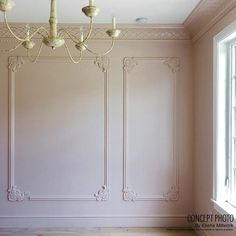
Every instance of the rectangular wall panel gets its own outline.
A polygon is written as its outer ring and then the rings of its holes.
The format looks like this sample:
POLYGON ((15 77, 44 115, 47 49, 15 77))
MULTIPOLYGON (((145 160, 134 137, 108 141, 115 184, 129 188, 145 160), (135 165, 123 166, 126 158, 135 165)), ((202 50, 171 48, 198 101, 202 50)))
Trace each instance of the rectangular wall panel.
POLYGON ((177 100, 176 91, 176 86, 178 78, 179 62, 179 58, 125 58, 124 61, 124 152, 124 200, 128 201, 143 200, 178 200, 178 195, 177 156, 175 151, 176 141, 176 104, 177 100))
POLYGON ((107 72, 101 68, 101 61, 96 61, 94 66, 94 59, 84 59, 78 67, 70 63, 67 59, 57 58, 43 58, 36 64, 25 63, 24 58, 12 57, 10 61, 10 85, 9 89, 10 99, 10 164, 9 168, 10 182, 8 199, 12 201, 33 200, 107 200, 108 194, 107 155, 107 72))

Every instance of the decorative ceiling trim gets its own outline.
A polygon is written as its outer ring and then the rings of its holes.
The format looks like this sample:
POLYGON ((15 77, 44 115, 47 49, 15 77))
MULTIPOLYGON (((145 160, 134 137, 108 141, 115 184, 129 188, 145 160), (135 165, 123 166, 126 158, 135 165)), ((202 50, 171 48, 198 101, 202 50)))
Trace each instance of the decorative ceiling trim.
MULTIPOLYGON (((236 0, 201 0, 188 17, 183 24, 171 25, 132 25, 126 24, 120 25, 122 32, 118 40, 177 40, 191 40, 194 42, 201 38, 204 34, 210 30, 213 26, 229 12, 236 7, 236 0)), ((100 24, 95 27, 91 37, 92 40, 109 40, 109 39, 105 32, 105 28, 107 25, 100 24)), ((3 41, 13 40, 9 32, 3 23, 0 23, 0 40, 3 41)), ((16 34, 20 37, 24 37, 25 33, 25 25, 20 23, 12 23, 12 28, 16 30, 16 34)), ((60 27, 64 28, 68 31, 74 34, 80 32, 81 25, 67 24, 61 24, 60 27)), ((34 30, 39 26, 35 23, 31 25, 31 29, 34 30)), ((88 26, 83 24, 85 34, 88 30, 88 26)), ((47 28, 48 26, 47 24, 43 25, 47 28)), ((63 37, 68 38, 64 34, 63 37)))
MULTIPOLYGON (((152 26, 148 27, 144 27, 130 26, 123 25, 119 28, 121 28, 122 32, 118 40, 191 40, 190 35, 188 31, 181 25, 175 25, 177 26, 169 25, 159 25, 154 27, 152 26)), ((97 40, 109 40, 108 36, 107 36, 105 31, 104 26, 99 26, 94 29, 90 39, 97 40)), ((14 24, 13 23, 12 28, 17 31, 13 31, 20 37, 24 37, 25 33, 25 25, 21 24, 14 24)), ((6 27, 1 22, 0 27, 0 39, 12 39, 11 35, 6 27)), ((61 25, 61 27, 72 33, 76 35, 76 33, 80 32, 80 26, 68 25, 61 25)), ((31 24, 31 30, 33 31, 37 28, 37 24, 31 24)), ((88 27, 84 26, 85 35, 88 30, 88 27)), ((68 36, 64 35, 62 36, 66 38, 68 36)), ((79 35, 78 36, 79 39, 79 35)))
POLYGON ((207 32, 221 19, 228 13, 233 9, 236 7, 236 0, 201 0, 200 2, 195 8, 186 20, 185 19, 184 25, 190 32, 193 42, 197 41, 199 39, 207 32))

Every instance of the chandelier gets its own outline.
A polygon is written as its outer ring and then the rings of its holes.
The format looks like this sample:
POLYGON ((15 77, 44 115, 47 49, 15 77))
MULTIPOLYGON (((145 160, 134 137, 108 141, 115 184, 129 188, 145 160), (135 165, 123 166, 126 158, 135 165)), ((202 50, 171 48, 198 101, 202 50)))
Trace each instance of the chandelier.
POLYGON ((77 64, 81 61, 83 52, 87 51, 92 54, 99 57, 103 56, 107 54, 113 49, 115 40, 119 35, 121 31, 116 28, 116 20, 113 15, 112 22, 112 28, 107 30, 106 33, 111 39, 111 46, 106 52, 102 53, 98 53, 90 49, 86 44, 91 35, 93 26, 93 19, 99 14, 99 8, 93 5, 93 0, 89 0, 89 5, 82 8, 82 12, 89 18, 89 29, 87 35, 84 36, 83 30, 81 27, 79 32, 80 36, 79 38, 75 35, 69 32, 63 28, 58 28, 57 9, 57 0, 51 0, 51 5, 49 23, 49 30, 42 26, 31 32, 28 24, 26 27, 26 32, 24 38, 16 35, 10 26, 7 19, 7 12, 11 10, 14 5, 15 5, 13 0, 0 0, 0 9, 4 14, 4 21, 7 28, 11 34, 19 43, 13 48, 9 50, 3 50, 6 52, 11 52, 22 46, 27 50, 27 56, 31 62, 36 62, 40 55, 44 44, 45 45, 53 49, 55 49, 64 46, 67 52, 69 57, 73 63, 77 64), (79 52, 79 58, 74 58, 69 48, 63 35, 66 35, 74 44, 76 48, 79 52), (36 56, 32 58, 31 51, 35 47, 35 43, 31 40, 38 34, 42 39, 41 45, 40 45, 36 56))

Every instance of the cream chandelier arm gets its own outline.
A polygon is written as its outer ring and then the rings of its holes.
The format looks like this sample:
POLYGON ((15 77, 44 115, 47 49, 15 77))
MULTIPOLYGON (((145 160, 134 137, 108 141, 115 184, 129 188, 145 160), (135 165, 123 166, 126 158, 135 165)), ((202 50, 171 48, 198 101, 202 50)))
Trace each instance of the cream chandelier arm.
POLYGON ((111 45, 109 49, 103 53, 98 53, 90 49, 89 48, 87 45, 83 44, 84 46, 87 50, 88 51, 98 57, 101 57, 106 55, 110 52, 111 52, 114 47, 115 42, 113 38, 112 41, 111 45))
POLYGON ((49 31, 46 30, 45 27, 40 27, 36 29, 32 34, 28 28, 25 38, 18 37, 8 23, 7 16, 6 12, 11 10, 14 5, 13 0, 0 0, 0 11, 4 11, 4 19, 6 26, 10 33, 16 40, 21 41, 15 47, 9 50, 4 50, 4 52, 11 52, 22 46, 27 50, 28 59, 32 62, 36 62, 40 55, 42 50, 43 44, 53 49, 58 48, 64 45, 69 57, 73 63, 78 64, 81 60, 82 56, 82 52, 87 50, 90 53, 97 56, 103 56, 107 54, 112 50, 114 46, 115 40, 120 34, 120 30, 116 29, 115 19, 113 16, 112 23, 112 28, 106 31, 107 35, 112 39, 111 47, 104 53, 100 54, 92 50, 85 44, 91 36, 93 27, 93 20, 97 15, 99 13, 99 9, 93 5, 93 0, 89 0, 89 5, 83 8, 82 9, 83 13, 90 19, 88 34, 84 38, 83 31, 80 32, 80 38, 77 37, 78 34, 74 35, 69 32, 64 28, 58 29, 57 8, 57 0, 51 0, 50 16, 49 21, 49 31), (76 49, 79 50, 80 54, 79 60, 74 59, 70 50, 63 36, 67 36, 75 45, 76 49), (36 57, 32 57, 30 50, 34 48, 35 44, 32 40, 36 35, 40 35, 42 38, 42 43, 40 46, 36 57), (46 36, 44 35, 46 32, 46 36))
POLYGON ((59 33, 59 36, 63 35, 61 34, 64 33, 75 43, 79 43, 79 42, 84 43, 86 41, 90 38, 92 31, 93 23, 93 19, 94 18, 90 17, 90 23, 89 30, 86 36, 83 40, 82 42, 80 41, 82 40, 78 40, 77 36, 73 35, 67 31, 68 30, 61 28, 63 29, 60 29, 58 33, 59 33))
POLYGON ((9 53, 14 51, 21 46, 22 46, 22 42, 21 42, 18 44, 13 48, 8 50, 9 49, 1 50, 0 51, 1 52, 5 53, 3 52, 8 53, 9 53))
POLYGON ((93 26, 93 19, 94 18, 90 17, 90 25, 88 33, 84 39, 82 43, 83 43, 89 39, 91 35, 93 26))
POLYGON ((80 51, 80 56, 78 60, 76 61, 73 57, 71 53, 67 44, 65 43, 64 45, 71 60, 74 64, 78 64, 82 59, 82 51, 80 51))
POLYGON ((59 36, 61 37, 63 33, 65 34, 76 44, 79 42, 76 36, 75 36, 70 33, 65 29, 60 29, 59 32, 59 36))
POLYGON ((27 35, 26 38, 23 39, 17 36, 13 31, 8 23, 7 19, 6 12, 4 12, 4 21, 9 31, 12 35, 13 37, 19 41, 23 42, 27 40, 31 40, 38 32, 40 34, 41 29, 42 31, 46 32, 47 35, 49 35, 47 30, 43 27, 39 27, 38 29, 34 31, 32 35, 27 35))
POLYGON ((27 52, 28 60, 29 58, 30 62, 35 63, 38 59, 41 53, 43 46, 43 42, 41 42, 41 44, 39 48, 38 52, 35 58, 32 57, 31 54, 30 50, 28 48, 27 52))

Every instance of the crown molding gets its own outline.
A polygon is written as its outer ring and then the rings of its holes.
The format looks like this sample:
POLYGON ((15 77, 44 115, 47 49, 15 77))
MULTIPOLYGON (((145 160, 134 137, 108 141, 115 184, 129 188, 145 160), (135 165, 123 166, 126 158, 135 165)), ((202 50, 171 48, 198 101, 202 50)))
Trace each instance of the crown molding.
MULTIPOLYGON (((126 25, 123 24, 119 27, 122 31, 120 37, 119 35, 119 40, 191 40, 190 35, 183 25, 146 25, 141 27, 136 25, 126 25)), ((94 40, 109 40, 109 38, 106 34, 106 28, 110 26, 104 25, 96 25, 92 32, 91 39, 94 40)), ((76 35, 79 39, 80 29, 81 25, 69 24, 62 24, 58 26, 65 29, 72 34, 76 35)), ((25 24, 20 24, 12 23, 11 26, 15 33, 20 37, 25 37, 25 24)), ((12 39, 12 37, 8 30, 3 23, 0 23, 0 39, 6 39, 4 40, 12 39)), ((39 24, 31 24, 31 30, 33 31, 38 28, 39 24)), ((84 25, 85 35, 88 30, 88 25, 84 25)), ((65 35, 62 35, 66 38, 69 38, 65 35)), ((49 27, 45 23, 44 26, 49 27)), ((37 37, 40 38, 40 36, 37 37)))
POLYGON ((185 21, 184 25, 189 31, 191 35, 193 42, 197 41, 199 39, 207 32, 221 19, 234 8, 236 7, 236 0, 201 0, 200 2, 195 8, 185 21))

